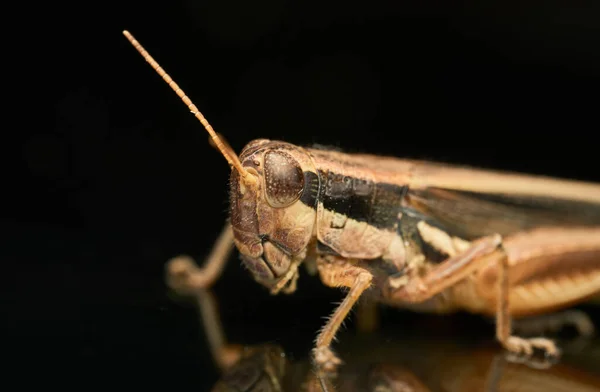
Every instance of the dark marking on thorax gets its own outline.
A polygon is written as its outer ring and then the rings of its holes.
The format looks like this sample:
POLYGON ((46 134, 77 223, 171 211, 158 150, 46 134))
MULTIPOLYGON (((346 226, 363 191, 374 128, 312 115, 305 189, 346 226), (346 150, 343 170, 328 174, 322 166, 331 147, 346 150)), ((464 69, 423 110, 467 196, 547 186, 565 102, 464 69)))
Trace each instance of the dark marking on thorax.
POLYGON ((392 229, 398 221, 398 216, 402 209, 402 202, 408 190, 408 186, 400 186, 391 184, 379 183, 373 181, 321 170, 318 172, 322 185, 319 199, 323 204, 324 208, 346 216, 357 221, 365 222, 378 228, 387 229, 392 229))

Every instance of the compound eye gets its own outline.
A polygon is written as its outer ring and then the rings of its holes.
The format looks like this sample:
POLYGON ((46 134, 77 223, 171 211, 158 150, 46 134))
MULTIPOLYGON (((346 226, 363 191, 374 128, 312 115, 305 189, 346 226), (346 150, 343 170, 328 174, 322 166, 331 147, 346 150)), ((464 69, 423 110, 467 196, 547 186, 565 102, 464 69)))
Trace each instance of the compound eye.
POLYGON ((266 153, 264 159, 264 175, 266 188, 265 192, 267 201, 272 207, 279 208, 288 206, 300 198, 304 185, 304 177, 301 168, 295 159, 290 155, 282 151, 272 150, 266 153))

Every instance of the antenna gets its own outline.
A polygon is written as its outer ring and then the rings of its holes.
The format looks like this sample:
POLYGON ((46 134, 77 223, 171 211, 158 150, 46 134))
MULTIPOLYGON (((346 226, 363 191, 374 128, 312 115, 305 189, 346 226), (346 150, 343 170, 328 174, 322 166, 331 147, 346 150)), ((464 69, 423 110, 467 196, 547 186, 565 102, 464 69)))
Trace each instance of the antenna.
POLYGON ((199 120, 210 135, 215 145, 231 166, 237 170, 244 180, 247 178, 248 173, 243 167, 239 159, 234 151, 220 135, 216 133, 212 127, 188 96, 184 92, 142 46, 126 29, 122 32, 125 36, 135 48, 181 99, 195 116, 199 120))

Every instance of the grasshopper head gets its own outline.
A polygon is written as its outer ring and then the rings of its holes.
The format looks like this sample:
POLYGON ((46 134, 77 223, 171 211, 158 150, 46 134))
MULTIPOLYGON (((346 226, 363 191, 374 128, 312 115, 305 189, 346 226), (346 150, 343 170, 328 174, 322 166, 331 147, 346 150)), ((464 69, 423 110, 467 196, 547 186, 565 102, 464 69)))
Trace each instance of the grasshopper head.
POLYGON ((230 181, 230 213, 235 242, 244 263, 258 282, 269 288, 280 285, 282 280, 287 280, 286 284, 294 278, 296 265, 305 257, 308 244, 312 237, 316 216, 316 195, 318 188, 318 179, 312 161, 306 152, 298 147, 282 142, 259 139, 248 144, 240 155, 240 162, 247 176, 242 177, 237 169, 232 170, 230 181))
POLYGON ((232 167, 231 184, 231 222, 234 234, 234 240, 245 264, 259 282, 277 292, 286 284, 295 282, 297 264, 305 257, 308 244, 312 236, 316 215, 316 196, 319 187, 318 178, 310 157, 301 149, 290 144, 261 139, 248 143, 239 158, 226 142, 213 128, 191 100, 130 33, 124 30, 125 36, 158 74, 163 78, 182 100, 190 111, 202 124, 210 136, 210 140, 232 167))

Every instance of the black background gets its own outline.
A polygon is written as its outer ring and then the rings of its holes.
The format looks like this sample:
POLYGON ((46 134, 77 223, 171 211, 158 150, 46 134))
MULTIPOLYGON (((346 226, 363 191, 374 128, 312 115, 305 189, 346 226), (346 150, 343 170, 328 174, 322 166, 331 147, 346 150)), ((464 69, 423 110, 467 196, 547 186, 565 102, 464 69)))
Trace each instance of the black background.
MULTIPOLYGON (((598 181, 597 114, 600 79, 600 7, 597 2, 469 2, 419 1, 329 2, 253 1, 208 1, 55 3, 26 10, 20 30, 12 32, 18 52, 9 62, 25 71, 28 88, 16 101, 25 113, 14 132, 18 140, 5 193, 4 258, 12 269, 9 300, 18 315, 6 321, 21 364, 37 369, 52 369, 58 383, 74 383, 74 376, 89 374, 88 382, 134 382, 141 386, 167 382, 203 390, 217 378, 192 306, 170 299, 163 282, 164 262, 176 254, 187 253, 202 261, 226 219, 228 170, 225 160, 208 144, 208 134, 120 33, 127 28, 180 85, 237 152, 253 138, 281 139, 301 145, 320 143, 355 151, 438 160, 487 167, 598 181), (43 106, 43 113, 22 97, 43 106)), ((256 286, 234 258, 216 287, 230 339, 244 344, 272 340, 306 352, 324 316, 342 296, 306 276, 300 277, 298 294, 274 298, 256 286)))

